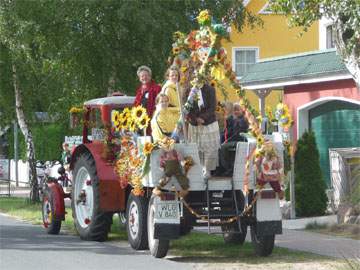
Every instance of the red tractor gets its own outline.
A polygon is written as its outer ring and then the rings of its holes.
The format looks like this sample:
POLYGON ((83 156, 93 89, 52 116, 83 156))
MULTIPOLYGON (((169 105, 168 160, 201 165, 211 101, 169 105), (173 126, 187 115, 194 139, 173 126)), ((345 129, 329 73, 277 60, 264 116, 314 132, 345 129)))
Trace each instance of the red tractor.
POLYGON ((124 212, 126 209, 126 190, 121 188, 112 163, 104 157, 106 149, 106 134, 111 133, 111 115, 114 110, 120 111, 126 107, 131 107, 134 101, 133 97, 121 95, 90 100, 84 103, 84 108, 82 140, 82 144, 78 145, 73 152, 70 167, 72 174, 73 183, 71 193, 64 191, 61 185, 55 182, 48 183, 46 190, 46 201, 43 205, 43 219, 45 227, 54 229, 48 230, 49 233, 56 234, 60 231, 61 222, 65 217, 64 198, 70 197, 75 227, 81 238, 85 240, 89 240, 102 241, 106 240, 112 221, 113 214, 117 212, 124 212))

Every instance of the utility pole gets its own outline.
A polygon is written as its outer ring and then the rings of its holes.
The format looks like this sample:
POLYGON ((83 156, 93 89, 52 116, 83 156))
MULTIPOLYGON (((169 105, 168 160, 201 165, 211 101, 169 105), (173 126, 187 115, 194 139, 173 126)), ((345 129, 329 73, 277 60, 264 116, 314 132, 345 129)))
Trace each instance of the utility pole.
POLYGON ((15 170, 15 177, 16 187, 20 186, 19 185, 18 172, 18 126, 16 121, 14 121, 14 152, 15 170))

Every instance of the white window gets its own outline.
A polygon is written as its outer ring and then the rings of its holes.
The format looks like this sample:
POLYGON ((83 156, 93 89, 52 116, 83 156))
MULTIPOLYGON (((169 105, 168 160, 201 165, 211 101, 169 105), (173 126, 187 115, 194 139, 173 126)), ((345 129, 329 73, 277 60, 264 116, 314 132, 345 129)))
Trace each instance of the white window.
POLYGON ((327 49, 334 48, 335 46, 335 41, 333 25, 330 25, 326 27, 326 47, 327 49))
POLYGON ((242 77, 252 65, 256 63, 258 59, 259 52, 258 48, 233 48, 233 69, 235 72, 237 77, 242 77))

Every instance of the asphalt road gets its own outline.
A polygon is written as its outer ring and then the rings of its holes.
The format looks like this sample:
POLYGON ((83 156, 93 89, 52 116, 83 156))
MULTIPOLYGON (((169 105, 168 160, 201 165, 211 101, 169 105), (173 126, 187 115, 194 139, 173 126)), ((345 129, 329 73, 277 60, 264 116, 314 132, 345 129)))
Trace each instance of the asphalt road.
POLYGON ((5 270, 51 270, 55 269, 78 270, 105 270, 109 269, 128 270, 170 270, 176 270, 193 269, 194 265, 190 263, 176 262, 169 259, 157 259, 152 257, 148 251, 139 252, 132 250, 130 246, 125 242, 103 242, 105 243, 81 241, 78 236, 67 235, 63 233, 54 236, 46 234, 41 226, 37 226, 21 221, 16 220, 0 213, 0 269, 5 270))

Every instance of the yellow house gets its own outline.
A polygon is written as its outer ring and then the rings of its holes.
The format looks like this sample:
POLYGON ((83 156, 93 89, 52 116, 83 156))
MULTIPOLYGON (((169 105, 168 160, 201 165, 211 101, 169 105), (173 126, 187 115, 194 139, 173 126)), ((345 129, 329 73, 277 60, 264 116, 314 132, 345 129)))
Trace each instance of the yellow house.
MULTIPOLYGON (((228 55, 228 59, 232 61, 232 67, 240 81, 242 76, 251 65, 266 58, 271 58, 286 55, 318 50, 319 48, 319 24, 315 23, 309 28, 307 32, 302 34, 302 28, 289 28, 286 16, 274 14, 268 10, 268 1, 262 0, 243 0, 244 4, 247 9, 254 14, 259 16, 263 22, 263 27, 257 27, 253 29, 246 26, 241 34, 233 27, 230 33, 230 38, 231 42, 223 42, 223 46, 226 50, 228 55)), ((255 108, 259 109, 259 97, 262 95, 266 97, 265 101, 267 105, 274 106, 282 96, 282 91, 273 91, 269 94, 265 91, 255 94, 254 91, 247 91, 247 97, 255 108)), ((233 101, 237 100, 235 93, 229 93, 229 99, 233 101)))

